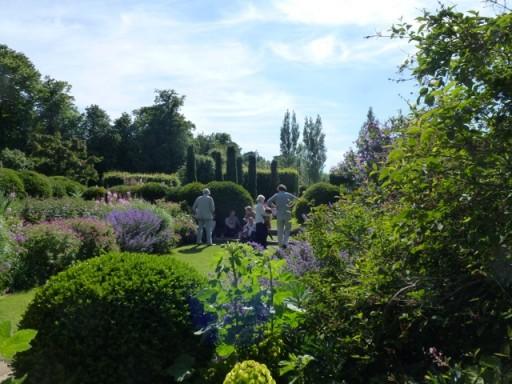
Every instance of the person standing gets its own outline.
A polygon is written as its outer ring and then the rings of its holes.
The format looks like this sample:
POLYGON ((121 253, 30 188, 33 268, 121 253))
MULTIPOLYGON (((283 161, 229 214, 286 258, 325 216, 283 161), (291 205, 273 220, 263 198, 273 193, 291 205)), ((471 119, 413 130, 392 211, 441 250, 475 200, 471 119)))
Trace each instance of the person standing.
POLYGON ((277 187, 278 192, 268 199, 267 203, 268 205, 275 204, 276 208, 277 227, 278 239, 279 246, 286 248, 287 247, 290 234, 291 226, 291 204, 293 200, 298 198, 292 194, 287 192, 286 186, 282 184, 277 187))
POLYGON ((192 207, 192 209, 198 222, 197 239, 197 244, 202 244, 203 230, 206 231, 206 240, 208 245, 212 245, 213 217, 214 219, 215 206, 213 198, 210 195, 210 190, 206 188, 202 191, 202 196, 197 197, 192 207))
POLYGON ((267 227, 265 217, 266 215, 264 203, 266 198, 262 195, 259 195, 256 199, 255 216, 256 230, 255 237, 255 241, 265 248, 267 247, 268 228, 267 227))

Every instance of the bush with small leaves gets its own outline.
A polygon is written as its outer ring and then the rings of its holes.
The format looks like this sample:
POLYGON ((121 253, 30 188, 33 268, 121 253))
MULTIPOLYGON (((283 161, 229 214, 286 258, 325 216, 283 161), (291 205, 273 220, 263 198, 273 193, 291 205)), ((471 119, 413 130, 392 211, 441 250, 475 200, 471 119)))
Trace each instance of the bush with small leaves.
POLYGON ((28 196, 42 198, 49 198, 52 194, 52 184, 48 177, 44 175, 34 171, 22 171, 17 174, 23 182, 25 191, 28 196))
POLYGON ((66 196, 72 196, 79 195, 85 191, 86 187, 83 185, 73 180, 67 178, 63 176, 53 176, 49 178, 52 186, 53 196, 60 198, 66 196))
POLYGON ((145 200, 153 202, 157 200, 165 198, 169 191, 169 187, 163 184, 159 183, 151 182, 152 183, 147 183, 141 186, 138 190, 138 195, 145 200))
POLYGON ((197 327, 195 309, 192 297, 203 284, 203 278, 192 268, 171 258, 139 254, 113 253, 79 263, 54 277, 38 292, 25 313, 20 323, 21 328, 32 328, 38 330, 30 350, 17 355, 13 364, 16 378, 28 374, 26 384, 108 384, 131 383, 174 383, 168 370, 186 355, 197 362, 208 362, 213 348, 206 340, 193 334, 197 327))
POLYGON ((275 380, 273 379, 269 370, 266 365, 257 362, 253 360, 247 360, 240 363, 237 363, 231 371, 227 374, 223 384, 276 384, 275 380))
POLYGON ((90 187, 85 190, 82 194, 82 198, 86 200, 100 200, 104 199, 107 193, 107 191, 104 187, 100 187, 96 186, 94 187, 90 187))
POLYGON ((23 182, 16 171, 6 168, 0 168, 0 192, 6 195, 13 194, 19 197, 24 197, 26 194, 23 182))

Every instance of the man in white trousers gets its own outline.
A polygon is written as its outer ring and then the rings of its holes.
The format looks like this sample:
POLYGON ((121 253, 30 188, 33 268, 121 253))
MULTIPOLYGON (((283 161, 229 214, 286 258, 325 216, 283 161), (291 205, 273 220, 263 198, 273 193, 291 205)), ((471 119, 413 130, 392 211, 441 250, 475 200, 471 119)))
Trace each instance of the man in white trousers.
POLYGON ((286 185, 280 184, 277 189, 279 191, 266 201, 268 205, 275 204, 276 208, 277 228, 279 246, 286 248, 288 244, 288 240, 290 235, 291 225, 291 204, 297 197, 292 194, 287 192, 286 185))
POLYGON ((214 219, 215 206, 213 198, 210 195, 209 189, 205 188, 202 192, 202 196, 197 197, 192 207, 192 209, 198 222, 197 237, 197 244, 202 244, 203 230, 207 231, 206 232, 206 240, 208 245, 212 245, 213 217, 214 219))

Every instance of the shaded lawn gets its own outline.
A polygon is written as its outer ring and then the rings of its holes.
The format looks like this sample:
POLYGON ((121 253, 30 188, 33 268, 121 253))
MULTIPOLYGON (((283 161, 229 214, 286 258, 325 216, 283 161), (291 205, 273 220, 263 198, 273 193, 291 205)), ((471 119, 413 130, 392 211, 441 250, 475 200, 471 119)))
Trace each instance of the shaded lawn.
POLYGON ((21 318, 26 308, 30 302, 33 298, 35 294, 36 288, 28 291, 24 292, 10 294, 1 296, 0 299, 0 321, 10 321, 13 328, 17 325, 21 318))

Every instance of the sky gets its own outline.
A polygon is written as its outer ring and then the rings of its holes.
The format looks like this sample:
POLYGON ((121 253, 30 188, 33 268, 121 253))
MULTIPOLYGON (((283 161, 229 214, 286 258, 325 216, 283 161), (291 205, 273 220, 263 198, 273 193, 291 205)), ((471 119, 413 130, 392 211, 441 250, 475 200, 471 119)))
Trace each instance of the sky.
MULTIPOLYGON (((183 114, 196 125, 195 133, 228 132, 244 151, 256 150, 267 159, 279 154, 279 132, 285 110, 294 110, 301 127, 306 116, 321 115, 328 150, 325 170, 336 164, 355 140, 370 105, 379 120, 383 121, 401 111, 408 112, 407 101, 415 101, 415 82, 396 82, 398 65, 415 49, 404 41, 364 37, 385 31, 401 18, 412 23, 424 8, 434 10, 438 2, 433 0, 210 0, 111 0, 96 1, 0 0, 0 43, 27 55, 41 73, 70 83, 77 106, 82 110, 88 105, 96 104, 106 110, 113 120, 121 114, 153 103, 156 89, 173 89, 186 96, 183 114)), ((458 10, 478 9, 485 13, 490 11, 481 0, 461 0, 456 3, 458 10)))

